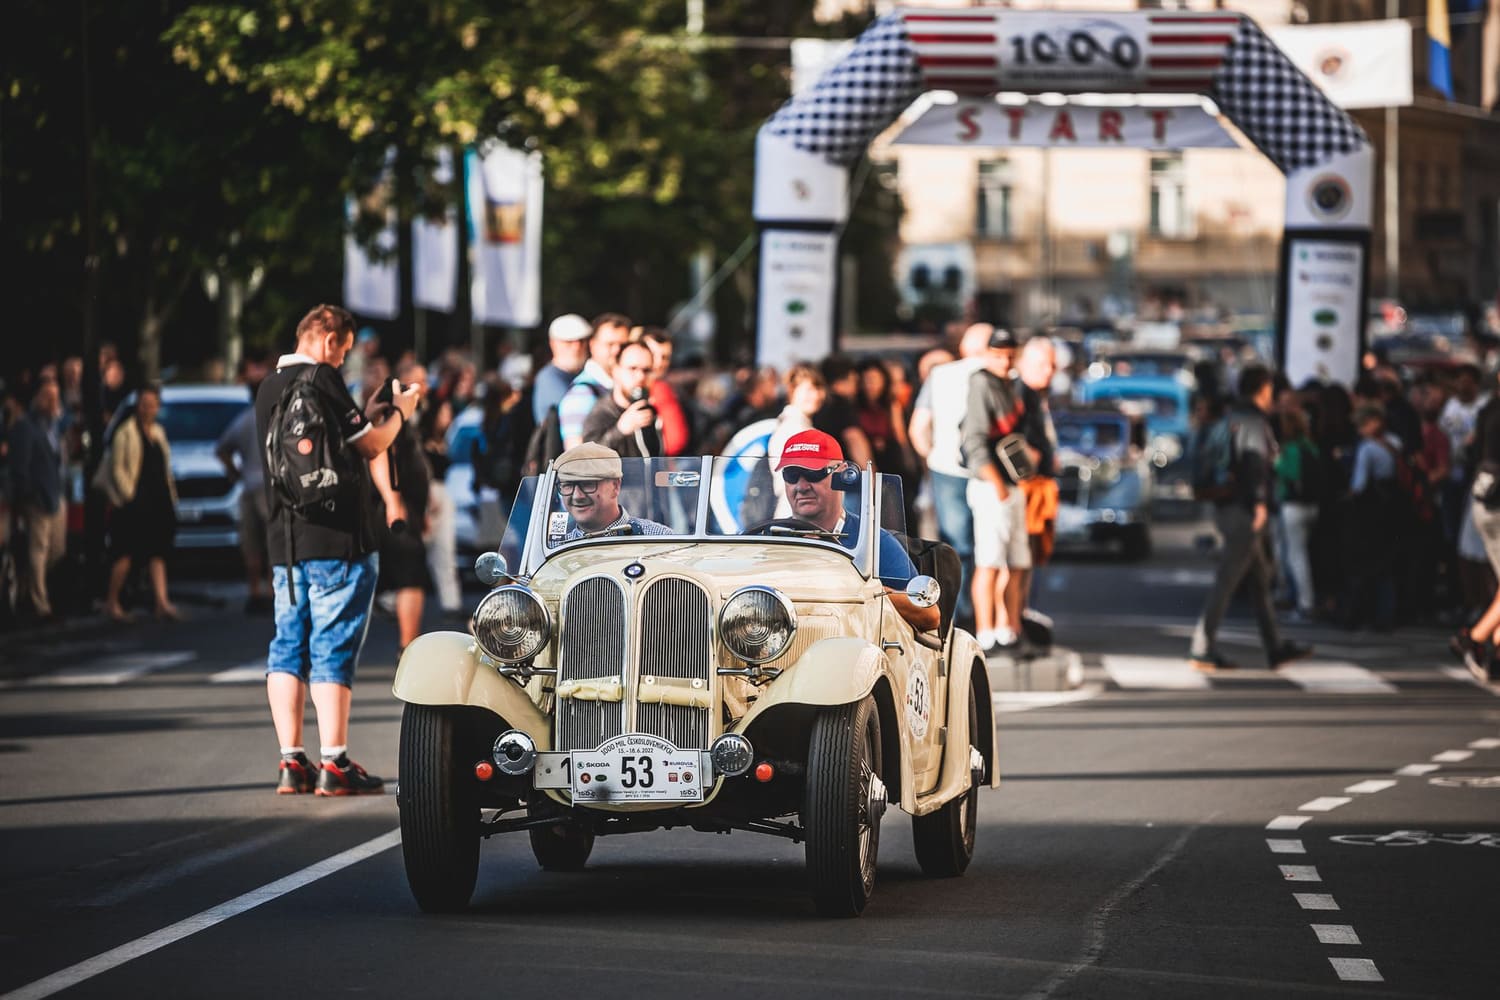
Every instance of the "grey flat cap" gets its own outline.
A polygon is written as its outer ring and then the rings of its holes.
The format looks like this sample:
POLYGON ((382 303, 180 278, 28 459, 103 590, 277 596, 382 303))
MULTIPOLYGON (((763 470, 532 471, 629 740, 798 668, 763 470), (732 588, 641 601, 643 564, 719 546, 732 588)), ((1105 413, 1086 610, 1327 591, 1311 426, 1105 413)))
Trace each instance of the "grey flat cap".
POLYGON ((622 464, 620 456, 613 450, 597 443, 585 442, 563 452, 555 461, 559 480, 563 482, 591 481, 622 478, 622 464))

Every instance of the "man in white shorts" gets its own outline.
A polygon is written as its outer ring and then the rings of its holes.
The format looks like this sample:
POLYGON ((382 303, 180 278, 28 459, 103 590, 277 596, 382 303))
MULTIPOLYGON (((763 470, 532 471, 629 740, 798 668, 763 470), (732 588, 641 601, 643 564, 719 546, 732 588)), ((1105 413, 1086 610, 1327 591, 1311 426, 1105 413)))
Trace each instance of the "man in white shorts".
POLYGON ((996 329, 989 339, 985 367, 970 376, 968 401, 962 425, 962 452, 965 465, 973 475, 966 492, 974 516, 975 570, 972 588, 977 639, 984 650, 1016 650, 1020 645, 1019 627, 1022 607, 1021 571, 1032 568, 1032 555, 1026 525, 1026 496, 996 456, 996 445, 1008 435, 1024 433, 1030 418, 1014 365, 1018 343, 1010 330, 996 329))

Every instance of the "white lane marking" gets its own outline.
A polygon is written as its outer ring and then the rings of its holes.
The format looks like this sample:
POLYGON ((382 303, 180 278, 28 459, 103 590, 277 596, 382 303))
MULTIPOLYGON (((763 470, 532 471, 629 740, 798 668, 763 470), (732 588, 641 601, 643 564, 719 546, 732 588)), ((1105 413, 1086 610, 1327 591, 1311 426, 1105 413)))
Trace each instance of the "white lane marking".
POLYGON ((209 677, 209 682, 217 684, 227 684, 258 683, 265 681, 266 671, 266 665, 264 659, 247 663, 215 673, 209 677))
POLYGON ((1451 763, 1464 761, 1474 756, 1473 751, 1467 750, 1449 750, 1431 756, 1431 760, 1435 762, 1451 763))
POLYGON ((1325 924, 1312 924, 1311 927, 1314 931, 1320 943, 1327 944, 1359 945, 1361 942, 1353 927, 1349 925, 1325 924))
POLYGON ((1348 797, 1326 796, 1317 798, 1299 806, 1299 811, 1320 812, 1327 812, 1353 801, 1348 797))
POLYGON ((348 850, 318 862, 290 875, 55 973, 0 996, 0 1000, 39 1000, 71 987, 294 891, 392 848, 400 843, 400 830, 396 829, 348 850))
POLYGON ((1102 693, 1104 689, 1102 684, 1090 683, 1076 689, 1067 691, 1005 691, 994 694, 993 699, 996 710, 1002 712, 1020 712, 1078 702, 1090 699, 1102 693))
POLYGON ((1345 788, 1344 792, 1352 794, 1372 794, 1396 786, 1398 782, 1387 779, 1376 780, 1372 779, 1360 782, 1345 788))
POLYGON ((1308 692, 1396 694, 1398 689, 1373 672, 1350 662, 1332 661, 1309 661, 1287 665, 1277 671, 1278 675, 1295 683, 1308 692))
POLYGON ((1341 980, 1355 982, 1384 982, 1383 978, 1377 969, 1373 960, 1362 958, 1329 958, 1330 962, 1341 980))
POLYGON ((1482 738, 1470 742, 1466 745, 1471 749, 1480 750, 1484 750, 1500 748, 1500 738, 1482 738))
POLYGON ((69 667, 52 673, 28 679, 25 685, 33 687, 117 685, 155 671, 166 669, 195 660, 198 654, 192 650, 125 654, 101 658, 86 666, 69 667))
POLYGON ((1275 818, 1266 825, 1266 830, 1283 831, 1290 831, 1298 829, 1313 818, 1309 816, 1291 815, 1283 815, 1275 818))
POLYGON ((1315 866, 1281 865, 1279 868, 1285 881, 1308 882, 1321 882, 1322 880, 1315 866))
POLYGON ((1496 691, 1495 686, 1481 681, 1476 678, 1466 668, 1448 665, 1440 668, 1440 672, 1451 679, 1463 682, 1485 690, 1496 691))
POLYGON ((1119 687, 1127 689, 1203 690, 1211 687, 1208 677, 1192 668, 1186 659, 1181 657, 1158 657, 1106 654, 1100 658, 1104 669, 1119 687))
POLYGON ((1318 910, 1335 911, 1340 909, 1331 894, 1313 893, 1293 893, 1294 897, 1301 908, 1305 910, 1318 910))
POLYGON ((1440 769, 1440 765, 1436 764, 1411 764, 1402 767, 1394 772, 1398 776, 1423 776, 1429 773, 1440 769))
POLYGON ((1304 843, 1299 839, 1271 839, 1267 838, 1266 843, 1271 853, 1284 854, 1306 854, 1304 843))

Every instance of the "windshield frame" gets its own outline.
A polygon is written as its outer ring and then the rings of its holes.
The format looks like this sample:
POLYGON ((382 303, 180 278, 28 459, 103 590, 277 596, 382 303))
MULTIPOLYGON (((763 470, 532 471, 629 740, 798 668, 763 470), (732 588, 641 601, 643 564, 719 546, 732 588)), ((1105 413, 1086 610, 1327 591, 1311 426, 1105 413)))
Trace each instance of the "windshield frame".
MULTIPOLYGON (((880 475, 871 465, 862 470, 860 498, 857 507, 861 530, 852 549, 834 541, 812 537, 710 533, 708 529, 711 516, 712 475, 714 462, 736 460, 725 456, 700 456, 698 460, 702 486, 697 497, 694 530, 690 533, 655 536, 623 535, 574 539, 549 547, 544 537, 547 515, 557 488, 557 470, 550 465, 538 478, 520 561, 512 575, 530 578, 549 560, 582 547, 594 548, 625 543, 636 544, 675 545, 710 543, 815 546, 846 556, 864 580, 875 575, 877 547, 871 543, 879 524, 878 494, 880 490, 880 475)), ((648 459, 626 459, 630 461, 652 461, 648 459)))

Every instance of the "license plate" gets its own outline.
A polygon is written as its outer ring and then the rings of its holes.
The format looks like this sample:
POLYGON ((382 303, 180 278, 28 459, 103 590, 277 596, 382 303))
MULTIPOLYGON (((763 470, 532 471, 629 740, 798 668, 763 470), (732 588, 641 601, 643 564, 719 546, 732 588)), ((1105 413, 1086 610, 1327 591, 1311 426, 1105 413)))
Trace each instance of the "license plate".
POLYGON ((667 802, 702 802, 704 778, 703 756, 699 750, 680 750, 665 740, 647 734, 625 734, 611 739, 592 751, 574 751, 571 756, 571 790, 574 803, 667 802))

